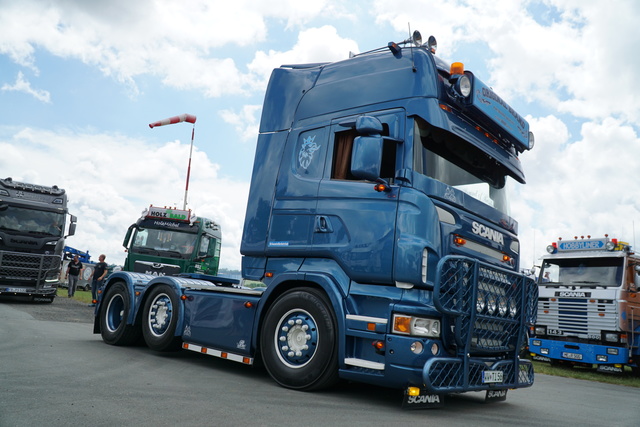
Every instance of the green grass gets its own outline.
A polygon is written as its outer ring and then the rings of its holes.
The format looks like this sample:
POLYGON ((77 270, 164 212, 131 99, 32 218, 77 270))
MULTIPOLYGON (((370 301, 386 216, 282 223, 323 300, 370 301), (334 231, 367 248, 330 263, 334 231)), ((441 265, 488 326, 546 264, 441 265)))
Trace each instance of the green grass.
POLYGON ((552 365, 548 363, 533 361, 534 369, 535 373, 592 381, 640 388, 640 377, 633 376, 630 368, 626 366, 624 374, 614 374, 597 372, 596 370, 582 367, 573 367, 569 365, 552 365))
MULTIPOLYGON (((92 296, 91 291, 76 290, 73 299, 88 304, 90 304, 92 300, 92 296)), ((67 288, 57 288, 57 298, 68 298, 67 288)))

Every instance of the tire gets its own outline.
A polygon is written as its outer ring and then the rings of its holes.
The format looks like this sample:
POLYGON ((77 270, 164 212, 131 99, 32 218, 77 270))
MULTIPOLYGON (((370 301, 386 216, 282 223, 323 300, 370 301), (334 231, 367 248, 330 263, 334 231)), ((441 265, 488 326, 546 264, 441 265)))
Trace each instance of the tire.
POLYGON ((177 323, 181 312, 181 303, 175 291, 170 286, 164 285, 159 285, 150 291, 149 295, 145 302, 142 320, 142 331, 144 339, 148 347, 156 351, 165 352, 172 351, 176 351, 180 349, 181 337, 175 335, 177 323))
POLYGON ((107 344, 119 346, 134 345, 140 338, 140 329, 132 325, 125 324, 132 309, 129 296, 126 285, 122 282, 117 282, 108 289, 100 305, 100 311, 99 315, 101 335, 103 339, 107 344))
POLYGON ((309 391, 329 387, 338 381, 337 332, 335 317, 329 301, 325 294, 312 288, 298 288, 290 291, 282 295, 269 307, 261 329, 260 342, 263 363, 271 377, 281 386, 292 389, 309 391))

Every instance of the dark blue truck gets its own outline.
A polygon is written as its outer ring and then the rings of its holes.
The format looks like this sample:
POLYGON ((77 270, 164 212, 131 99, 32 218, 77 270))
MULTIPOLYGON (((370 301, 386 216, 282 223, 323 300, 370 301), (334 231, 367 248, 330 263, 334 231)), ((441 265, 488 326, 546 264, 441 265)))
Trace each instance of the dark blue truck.
POLYGON ((105 283, 96 310, 94 330, 110 345, 128 345, 142 338, 150 348, 161 351, 183 348, 252 365, 258 357, 278 385, 304 391, 326 388, 343 379, 403 390, 405 407, 442 406, 446 394, 485 390, 488 400, 505 400, 507 390, 532 386, 534 376, 532 363, 519 357, 536 312, 537 288, 532 280, 519 273, 518 225, 508 214, 506 180, 525 181, 518 155, 534 146, 527 121, 460 63, 446 64, 435 55, 435 38, 423 44, 418 32, 412 38, 338 62, 281 66, 273 71, 265 96, 241 246, 243 281, 196 274, 156 277, 130 272, 114 272, 105 283))

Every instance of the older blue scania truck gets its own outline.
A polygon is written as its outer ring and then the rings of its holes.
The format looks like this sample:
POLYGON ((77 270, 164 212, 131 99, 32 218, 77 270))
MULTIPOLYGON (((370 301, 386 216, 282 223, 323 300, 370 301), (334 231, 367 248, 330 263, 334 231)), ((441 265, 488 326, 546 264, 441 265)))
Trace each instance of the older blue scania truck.
POLYGON ((508 214, 507 181, 526 182, 518 156, 534 146, 528 123, 490 88, 460 63, 447 64, 435 55, 435 38, 423 43, 418 32, 409 39, 332 63, 284 65, 273 71, 265 96, 241 245, 243 281, 198 274, 158 277, 132 272, 113 273, 104 285, 96 311, 94 329, 110 345, 127 345, 143 339, 150 348, 161 351, 183 348, 251 365, 259 358, 273 379, 282 386, 298 390, 323 389, 343 379, 403 390, 405 407, 429 407, 442 405, 447 394, 486 390, 487 400, 505 400, 507 390, 531 386, 534 379, 532 363, 519 357, 536 312, 537 288, 532 280, 519 273, 518 225, 508 214))

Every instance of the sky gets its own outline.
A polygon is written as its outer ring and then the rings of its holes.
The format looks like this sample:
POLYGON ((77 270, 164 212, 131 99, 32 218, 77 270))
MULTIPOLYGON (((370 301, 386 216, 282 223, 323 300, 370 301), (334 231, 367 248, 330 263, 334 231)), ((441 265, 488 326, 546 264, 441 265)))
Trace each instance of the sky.
POLYGON ((339 61, 349 56, 406 39, 412 30, 437 37, 438 55, 447 62, 461 61, 529 121, 537 142, 533 150, 520 154, 527 184, 510 183, 511 214, 519 224, 522 268, 537 264, 547 245, 559 237, 608 235, 635 245, 640 229, 640 86, 636 77, 640 64, 639 2, 632 0, 512 0, 504 3, 491 0, 318 0, 313 2, 290 0, 136 0, 0 0, 0 176, 42 185, 57 185, 67 190, 70 212, 78 217, 77 234, 67 239, 67 245, 91 253, 93 261, 103 252, 109 263, 122 264, 126 255, 122 243, 127 228, 148 205, 183 207, 192 131, 194 135, 187 204, 198 216, 212 218, 221 225, 223 236, 221 267, 236 270, 241 266, 240 243, 263 98, 271 70, 283 64, 339 61), (198 117, 194 125, 185 122, 149 129, 149 123, 185 113, 198 117))

